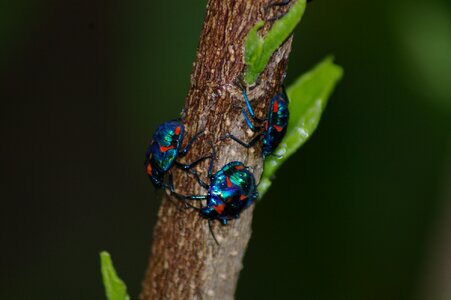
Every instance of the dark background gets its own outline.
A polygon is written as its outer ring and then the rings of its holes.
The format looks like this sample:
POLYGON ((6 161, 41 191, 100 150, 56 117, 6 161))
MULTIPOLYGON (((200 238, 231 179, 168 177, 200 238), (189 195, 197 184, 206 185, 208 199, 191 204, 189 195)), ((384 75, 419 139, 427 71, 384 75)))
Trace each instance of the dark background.
MULTIPOLYGON (((450 299, 451 294, 451 243, 451 205, 451 4, 445 0, 414 1, 318 0, 310 4, 302 23, 297 29, 287 79, 288 84, 328 54, 334 54, 338 63, 344 67, 345 75, 331 99, 316 134, 278 173, 277 181, 255 211, 254 230, 237 291, 237 299, 340 299, 344 300, 393 299, 450 299)), ((136 299, 147 263, 152 230, 160 200, 143 172, 144 151, 153 131, 159 123, 177 116, 183 105, 207 1, 166 1, 0 0, 1 198, 0 299, 104 299, 99 270, 98 252, 105 249, 110 252, 120 275, 127 284, 132 298, 136 299)))

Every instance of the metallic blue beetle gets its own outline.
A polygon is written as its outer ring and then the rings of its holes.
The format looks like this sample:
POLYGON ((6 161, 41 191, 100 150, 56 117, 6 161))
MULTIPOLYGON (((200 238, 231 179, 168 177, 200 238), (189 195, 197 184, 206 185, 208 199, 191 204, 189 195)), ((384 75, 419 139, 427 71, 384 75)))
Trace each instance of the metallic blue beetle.
POLYGON ((256 117, 252 108, 250 102, 244 89, 241 91, 245 100, 247 108, 247 114, 243 107, 242 113, 249 128, 255 132, 260 132, 251 141, 247 143, 230 134, 226 135, 222 139, 230 138, 247 148, 251 147, 263 138, 263 144, 262 155, 265 157, 273 153, 282 140, 286 133, 289 118, 288 103, 288 97, 283 86, 282 85, 282 90, 271 99, 270 105, 265 119, 260 119, 256 117), (247 115, 248 112, 252 119, 262 124, 263 125, 254 126, 247 115))
POLYGON ((162 188, 160 187, 170 188, 172 184, 171 182, 169 186, 164 182, 164 176, 172 167, 174 165, 185 170, 188 170, 207 158, 212 158, 209 156, 203 157, 188 165, 180 163, 176 159, 178 157, 186 155, 193 143, 203 131, 199 132, 190 140, 185 148, 180 151, 185 131, 184 127, 178 120, 173 120, 160 125, 154 134, 146 153, 145 167, 147 175, 148 175, 155 188, 162 188))
POLYGON ((216 174, 211 174, 211 169, 212 163, 210 163, 209 173, 210 183, 209 185, 200 180, 197 173, 193 172, 201 186, 208 190, 207 195, 193 195, 189 196, 174 194, 183 200, 207 200, 207 205, 201 208, 192 207, 199 210, 202 217, 206 218, 210 221, 219 220, 223 225, 227 224, 228 220, 239 218, 241 212, 252 204, 258 196, 256 181, 254 176, 242 162, 234 161, 225 165, 216 174))

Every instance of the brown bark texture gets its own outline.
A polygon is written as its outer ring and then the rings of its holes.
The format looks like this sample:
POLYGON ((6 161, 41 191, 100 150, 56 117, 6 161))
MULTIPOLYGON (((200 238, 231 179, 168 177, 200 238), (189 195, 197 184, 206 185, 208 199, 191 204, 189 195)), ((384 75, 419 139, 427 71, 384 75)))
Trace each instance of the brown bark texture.
MULTIPOLYGON (((262 36, 272 25, 274 17, 286 12, 289 6, 269 6, 270 0, 208 0, 207 11, 191 76, 191 85, 182 114, 182 119, 186 132, 183 144, 187 143, 193 135, 200 131, 205 130, 186 156, 178 159, 184 163, 190 163, 203 156, 211 155, 212 151, 209 141, 213 143, 217 153, 214 163, 213 172, 217 172, 222 166, 232 161, 241 161, 250 168, 258 182, 262 173, 263 162, 261 154, 261 143, 257 143, 255 147, 248 149, 231 140, 221 140, 222 136, 231 133, 245 141, 250 141, 255 134, 249 130, 241 113, 241 109, 245 104, 240 90, 235 83, 237 78, 244 75, 245 68, 243 56, 245 39, 250 29, 260 20, 268 20, 261 32, 262 36)), ((208 221, 200 216, 198 211, 191 208, 185 208, 182 202, 165 193, 158 215, 158 219, 153 232, 153 244, 140 298, 141 300, 160 299, 233 299, 244 254, 251 235, 251 227, 252 215, 255 204, 243 211, 239 219, 231 220, 225 227, 218 222, 212 222, 212 229, 220 244, 215 243, 208 226, 208 221)), ((264 118, 271 97, 279 90, 285 74, 292 39, 290 36, 273 55, 266 68, 255 84, 246 89, 257 117, 264 118)), ((191 173, 173 168, 174 185, 177 192, 186 195, 205 195, 208 191, 201 188, 191 173)), ((209 183, 207 172, 209 159, 196 167, 196 171, 200 174, 205 182, 209 183)), ((196 206, 205 205, 205 201, 191 201, 196 206)))

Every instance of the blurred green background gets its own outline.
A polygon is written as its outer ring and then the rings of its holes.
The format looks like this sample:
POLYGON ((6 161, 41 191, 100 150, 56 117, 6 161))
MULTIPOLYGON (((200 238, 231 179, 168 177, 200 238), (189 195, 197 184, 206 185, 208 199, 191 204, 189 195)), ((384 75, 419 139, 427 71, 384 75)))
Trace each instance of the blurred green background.
MULTIPOLYGON (((253 234, 238 287, 237 299, 340 299, 344 300, 405 299, 438 300, 451 298, 451 208, 451 2, 444 0, 417 1, 397 0, 389 1, 317 0, 310 4, 300 27, 296 31, 287 84, 331 52, 345 69, 345 75, 331 99, 316 134, 280 171, 274 185, 255 211, 253 234)), ((111 253, 119 274, 127 284, 132 298, 137 298, 147 262, 160 195, 156 194, 143 171, 144 151, 153 131, 159 123, 177 116, 183 105, 189 84, 189 78, 207 1, 112 1, 0 0, 0 16, 1 182, 0 299, 104 299, 99 267, 98 251, 105 249, 111 253)))

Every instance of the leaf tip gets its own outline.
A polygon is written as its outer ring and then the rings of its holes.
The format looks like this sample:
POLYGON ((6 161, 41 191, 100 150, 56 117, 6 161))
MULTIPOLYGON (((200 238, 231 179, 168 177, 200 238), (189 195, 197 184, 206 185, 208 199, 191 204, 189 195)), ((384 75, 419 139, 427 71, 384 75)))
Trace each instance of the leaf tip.
POLYGON ((106 250, 105 252, 104 250, 100 252, 99 255, 101 260, 103 261, 111 259, 110 255, 106 250))
POLYGON ((99 254, 100 258, 101 272, 104 285, 105 289, 105 293, 108 300, 129 300, 129 296, 127 294, 127 289, 125 283, 119 278, 113 265, 112 260, 110 254, 106 251, 101 251, 99 254))
POLYGON ((339 65, 335 63, 335 56, 331 54, 327 56, 323 59, 323 61, 318 65, 321 66, 327 65, 331 68, 331 72, 334 76, 337 81, 341 79, 343 77, 344 73, 344 68, 339 65))

